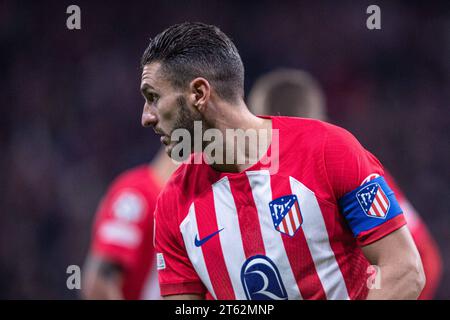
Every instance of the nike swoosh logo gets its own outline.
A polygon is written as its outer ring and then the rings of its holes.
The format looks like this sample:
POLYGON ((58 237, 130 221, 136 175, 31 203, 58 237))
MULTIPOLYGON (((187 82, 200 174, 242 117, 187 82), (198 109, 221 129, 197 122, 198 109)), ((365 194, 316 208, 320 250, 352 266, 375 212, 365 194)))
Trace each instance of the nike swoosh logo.
POLYGON ((213 237, 224 229, 225 228, 223 228, 219 230, 203 238, 204 239, 199 240, 197 235, 196 234, 195 241, 195 246, 199 247, 201 246, 213 237))

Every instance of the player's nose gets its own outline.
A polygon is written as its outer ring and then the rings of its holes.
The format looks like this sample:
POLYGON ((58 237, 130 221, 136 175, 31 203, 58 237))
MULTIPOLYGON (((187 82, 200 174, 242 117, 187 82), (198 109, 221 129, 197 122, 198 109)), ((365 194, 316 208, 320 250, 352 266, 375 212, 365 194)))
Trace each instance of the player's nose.
POLYGON ((157 124, 157 117, 155 113, 151 111, 151 108, 149 108, 146 106, 144 106, 144 109, 142 114, 141 123, 143 127, 147 127, 154 126, 157 124))

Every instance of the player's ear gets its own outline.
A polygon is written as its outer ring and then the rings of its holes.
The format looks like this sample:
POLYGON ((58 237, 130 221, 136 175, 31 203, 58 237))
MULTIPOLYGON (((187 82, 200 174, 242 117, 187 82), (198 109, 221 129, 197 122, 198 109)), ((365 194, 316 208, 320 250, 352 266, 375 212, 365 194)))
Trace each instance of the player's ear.
POLYGON ((210 98, 211 90, 209 82, 205 78, 199 77, 192 80, 190 84, 190 94, 189 98, 193 106, 200 112, 204 111, 210 98))

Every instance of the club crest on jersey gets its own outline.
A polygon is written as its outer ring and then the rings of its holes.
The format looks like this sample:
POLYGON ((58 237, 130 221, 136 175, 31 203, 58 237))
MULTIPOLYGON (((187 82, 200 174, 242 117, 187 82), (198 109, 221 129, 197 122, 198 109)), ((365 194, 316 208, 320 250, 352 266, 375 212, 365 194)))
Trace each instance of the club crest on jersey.
POLYGON ((286 195, 273 200, 269 204, 272 219, 276 230, 284 234, 288 235, 292 237, 300 227, 303 222, 303 220, 298 202, 297 195, 286 195))
POLYGON ((388 198, 378 183, 370 183, 364 187, 355 194, 359 203, 366 215, 370 217, 385 219, 389 210, 390 202, 388 198))
POLYGON ((255 255, 246 260, 241 269, 241 280, 246 296, 248 300, 287 300, 288 296, 279 271, 274 262, 264 255, 255 255))

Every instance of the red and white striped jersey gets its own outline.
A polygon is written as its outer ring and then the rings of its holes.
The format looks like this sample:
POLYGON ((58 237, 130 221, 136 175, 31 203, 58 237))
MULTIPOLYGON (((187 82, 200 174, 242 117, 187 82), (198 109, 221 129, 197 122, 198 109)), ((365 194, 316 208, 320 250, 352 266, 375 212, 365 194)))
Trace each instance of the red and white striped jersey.
MULTIPOLYGON (((259 162, 243 172, 237 173, 218 172, 205 163, 182 165, 175 173, 158 199, 156 213, 156 246, 161 294, 166 295, 208 292, 215 299, 364 299, 367 294, 368 263, 359 246, 372 243, 404 225, 405 221, 401 214, 392 219, 381 221, 379 225, 363 233, 355 238, 339 206, 339 199, 359 187, 362 181, 371 174, 383 175, 382 166, 376 158, 361 146, 351 134, 343 129, 317 120, 285 117, 270 117, 273 129, 277 129, 279 134, 278 171, 269 171, 259 162)), ((276 153, 269 147, 266 157, 271 158, 276 153)))

